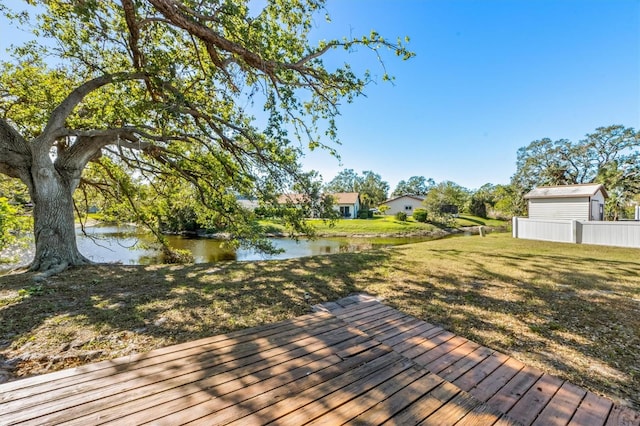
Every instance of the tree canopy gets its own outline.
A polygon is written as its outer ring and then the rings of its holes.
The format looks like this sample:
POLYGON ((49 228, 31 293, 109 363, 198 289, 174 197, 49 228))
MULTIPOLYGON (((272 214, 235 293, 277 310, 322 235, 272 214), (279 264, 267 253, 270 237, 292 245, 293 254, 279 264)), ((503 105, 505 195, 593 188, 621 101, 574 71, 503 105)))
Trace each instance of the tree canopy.
POLYGON ((415 195, 426 195, 433 186, 435 186, 435 181, 431 178, 426 178, 422 176, 411 176, 407 181, 403 180, 400 181, 390 196, 415 195))
POLYGON ((382 202, 387 198, 387 194, 389 190, 389 186, 387 182, 382 180, 381 176, 372 171, 363 171, 361 176, 352 169, 346 169, 341 172, 324 187, 327 192, 356 192, 360 193, 360 197, 363 204, 363 208, 369 208, 382 202))
POLYGON ((537 140, 518 150, 517 163, 517 170, 512 179, 512 183, 522 195, 537 186, 572 184, 599 183, 604 185, 610 196, 606 206, 607 218, 616 219, 626 203, 640 193, 640 133, 631 128, 626 128, 620 124, 605 127, 600 127, 578 142, 572 142, 566 139, 554 141, 548 138, 537 140))
MULTIPOLYGON (((278 193, 293 186, 302 174, 298 160, 304 149, 323 147, 333 151, 338 138, 335 119, 340 101, 353 101, 371 80, 368 72, 358 76, 349 65, 327 66, 322 59, 330 53, 359 46, 378 52, 385 47, 405 60, 412 56, 401 41, 391 42, 374 31, 362 37, 311 42, 309 35, 313 22, 325 10, 323 0, 270 0, 259 10, 248 0, 205 2, 186 0, 33 1, 37 8, 19 12, 0 7, 13 26, 32 28, 36 41, 12 48, 12 59, 0 62, 0 173, 22 180, 34 203, 34 230, 37 248, 32 270, 55 271, 89 262, 77 250, 73 228, 74 191, 80 187, 135 204, 131 193, 141 182, 149 186, 148 202, 165 195, 167 179, 178 179, 187 185, 215 222, 223 224, 238 241, 255 241, 256 231, 251 215, 236 202, 240 196, 274 204, 278 193)), ((150 223, 145 202, 133 208, 137 220, 150 223)))

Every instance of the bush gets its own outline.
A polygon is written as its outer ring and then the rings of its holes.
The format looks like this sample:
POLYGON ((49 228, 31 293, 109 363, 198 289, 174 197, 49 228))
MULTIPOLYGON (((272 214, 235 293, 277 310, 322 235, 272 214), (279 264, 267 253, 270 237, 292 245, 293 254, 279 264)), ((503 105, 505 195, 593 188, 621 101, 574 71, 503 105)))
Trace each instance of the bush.
POLYGON ((406 221, 407 219, 407 214, 403 212, 399 212, 395 214, 395 219, 399 221, 406 221))
POLYGON ((367 219, 369 218, 369 214, 368 210, 360 210, 358 213, 358 218, 361 219, 367 219))
POLYGON ((416 209, 413 214, 413 218, 418 222, 423 222, 423 223, 427 222, 428 212, 424 209, 416 209))

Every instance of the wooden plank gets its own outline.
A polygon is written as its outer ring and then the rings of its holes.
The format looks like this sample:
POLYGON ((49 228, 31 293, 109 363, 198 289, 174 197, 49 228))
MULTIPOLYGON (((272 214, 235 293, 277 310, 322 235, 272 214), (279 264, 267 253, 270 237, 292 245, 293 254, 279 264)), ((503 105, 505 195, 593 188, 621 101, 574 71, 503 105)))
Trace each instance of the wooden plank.
POLYGON ((417 424, 426 418, 443 405, 460 393, 460 389, 448 382, 442 382, 441 384, 393 417, 382 424, 387 425, 395 425, 404 426, 417 424))
POLYGON ((492 372, 505 362, 506 362, 509 357, 508 356, 495 352, 481 362, 470 369, 464 374, 459 377, 454 381, 452 383, 467 392, 479 383, 492 372))
MULTIPOLYGON (((225 390, 218 385, 215 377, 203 379, 199 384, 196 392, 190 392, 190 386, 183 386, 171 391, 164 391, 155 395, 113 407, 111 410, 98 413, 100 419, 105 418, 105 413, 110 415, 110 419, 129 424, 136 424, 162 417, 162 421, 166 424, 182 419, 184 421, 196 421, 201 418, 208 422, 222 423, 222 420, 231 421, 278 401, 292 396, 308 388, 359 366, 363 363, 370 362, 389 352, 385 348, 377 347, 344 361, 334 354, 297 367, 291 364, 282 366, 279 372, 272 369, 270 378, 265 375, 258 381, 248 381, 242 378, 229 382, 225 390), (130 414, 125 417, 122 416, 123 411, 130 414)), ((85 419, 78 419, 77 424, 95 424, 85 419)))
POLYGON ((378 340, 388 335, 393 336, 402 332, 403 328, 411 328, 411 325, 419 321, 412 317, 403 314, 398 318, 394 319, 390 318, 378 326, 370 328, 360 328, 372 337, 378 340))
POLYGON ((352 306, 352 307, 343 309, 338 311, 333 311, 332 314, 336 317, 346 322, 351 322, 361 320, 373 316, 395 311, 389 306, 374 302, 370 302, 352 306))
POLYGON ((408 330, 403 333, 387 339, 381 339, 382 342, 386 344, 395 348, 395 346, 409 339, 419 335, 432 329, 437 328, 434 325, 420 321, 420 323, 415 327, 408 330))
POLYGON ((489 405, 504 413, 508 412, 522 397, 542 375, 542 371, 526 366, 521 370, 503 387, 493 396, 488 401, 489 405))
POLYGON ((608 417, 606 425, 609 426, 636 426, 640 425, 640 413, 632 410, 626 407, 623 407, 618 405, 614 405, 608 417))
POLYGON ((438 359, 443 356, 449 353, 468 341, 468 340, 462 337, 458 336, 454 336, 454 337, 441 344, 434 348, 424 353, 413 359, 416 363, 423 366, 438 359))
POLYGON ((413 365, 411 368, 407 369, 370 389, 366 392, 326 413, 307 424, 309 426, 330 426, 342 424, 349 422, 354 418, 373 407, 380 402, 388 398, 414 381, 426 375, 428 371, 413 365))
POLYGON ((445 379, 445 380, 453 382, 454 381, 485 360, 495 352, 491 349, 481 346, 466 356, 445 369, 436 373, 445 379))
POLYGON ((424 342, 425 341, 445 332, 445 330, 440 327, 433 327, 415 336, 409 338, 400 343, 393 345, 394 350, 400 353, 403 353, 411 348, 424 342))
MULTIPOLYGON (((219 387, 242 376, 249 376, 251 380, 257 380, 262 375, 270 375, 269 368, 288 362, 298 362, 298 357, 308 355, 307 360, 332 354, 333 350, 327 350, 328 345, 335 344, 356 336, 347 332, 337 333, 331 331, 322 339, 314 338, 292 343, 261 353, 255 353, 251 356, 238 359, 227 360, 221 364, 207 358, 187 364, 178 365, 171 369, 154 370, 153 374, 135 374, 126 380, 110 381, 98 380, 91 388, 59 399, 55 394, 47 397, 47 401, 28 410, 17 412, 11 417, 17 420, 39 419, 48 418, 60 421, 73 418, 86 413, 98 411, 124 402, 160 392, 168 387, 174 388, 211 377, 219 387)), ((193 387, 194 392, 201 389, 201 384, 193 387)), ((35 420, 33 424, 38 424, 40 420, 35 420)))
POLYGON ((368 425, 381 424, 388 420, 442 383, 442 379, 436 375, 429 373, 410 384, 393 395, 377 404, 351 421, 350 424, 359 425, 368 425))
MULTIPOLYGON (((497 422, 502 418, 503 414, 488 405, 488 404, 484 403, 475 408, 464 416, 460 421, 456 423, 456 426, 479 426, 492 425, 497 422)), ((508 421, 504 424, 515 425, 515 422, 508 421)))
POLYGON ((506 412, 508 418, 526 425, 531 424, 537 416, 544 408, 563 384, 563 380, 545 373, 522 397, 510 410, 506 412))
POLYGON ((395 320, 404 319, 409 317, 406 314, 393 310, 383 315, 372 317, 358 321, 346 321, 349 325, 357 328, 364 332, 372 335, 375 334, 376 330, 381 327, 384 328, 391 322, 395 320))
POLYGON ((460 392, 453 398, 420 423, 422 425, 431 425, 435 426, 446 425, 453 425, 455 424, 471 411, 481 405, 481 402, 474 398, 469 394, 465 392, 460 392))
POLYGON ((403 336, 424 322, 412 317, 407 317, 410 319, 401 324, 395 325, 387 330, 380 332, 376 333, 375 338, 380 341, 385 343, 390 340, 399 336, 403 336))
POLYGON ((105 370, 96 371, 91 375, 84 374, 77 384, 72 381, 73 377, 65 378, 64 385, 60 384, 49 386, 48 382, 41 385, 2 394, 7 399, 0 404, 0 410, 6 414, 17 410, 23 412, 29 407, 43 404, 40 394, 45 394, 47 399, 60 402, 66 398, 79 398, 81 394, 85 396, 96 390, 103 392, 106 384, 119 383, 138 379, 142 376, 154 377, 165 372, 180 369, 184 374, 198 370, 253 357, 258 353, 261 358, 278 355, 289 350, 293 350, 322 338, 334 339, 344 335, 335 332, 344 324, 339 321, 326 321, 313 328, 297 328, 296 334, 292 334, 292 330, 286 329, 280 333, 263 338, 255 338, 252 342, 244 341, 235 346, 226 341, 223 346, 205 345, 198 350, 194 348, 187 349, 188 356, 183 356, 185 352, 171 352, 177 359, 172 359, 169 354, 162 357, 164 363, 150 363, 145 359, 141 359, 142 367, 135 362, 127 364, 124 368, 109 369, 110 375, 104 376, 105 370))
MULTIPOLYGON (((336 377, 317 385, 297 394, 290 398, 277 402, 229 424, 246 426, 251 425, 261 425, 266 423, 265 419, 273 420, 278 419, 279 424, 285 423, 281 418, 289 414, 295 413, 297 419, 302 413, 303 417, 307 406, 330 395, 339 396, 342 390, 362 378, 372 375, 377 375, 387 369, 390 365, 407 363, 397 354, 392 352, 381 356, 370 362, 362 365, 336 377)), ((305 421, 312 420, 315 416, 310 418, 304 417, 305 421)), ((288 419, 293 421, 293 416, 288 419)), ((406 368, 410 367, 405 364, 406 368)))
POLYGON ((567 424, 573 416, 583 398, 586 394, 586 391, 568 382, 565 382, 534 421, 533 425, 554 425, 563 426, 567 424))
POLYGON ((446 331, 436 335, 432 338, 424 340, 418 344, 400 353, 404 356, 410 359, 416 358, 424 353, 433 349, 437 347, 451 339, 455 337, 455 334, 446 331))
POLYGON ((492 397, 512 379, 524 366, 524 364, 513 358, 509 357, 502 365, 492 372, 478 385, 473 388, 469 391, 472 395, 481 401, 486 402, 492 397))
POLYGON ((133 362, 153 362, 156 357, 173 354, 179 352, 208 345, 220 344, 224 345, 228 341, 240 342, 253 340, 259 337, 267 337, 288 330, 296 330, 303 327, 328 321, 334 319, 330 313, 318 312, 280 322, 237 331, 156 349, 145 353, 126 356, 41 375, 22 379, 6 383, 0 385, 0 401, 12 398, 10 392, 20 389, 29 388, 47 383, 57 384, 62 383, 63 379, 71 377, 71 382, 78 383, 82 381, 82 375, 87 374, 91 377, 97 371, 105 369, 111 372, 116 371, 123 366, 128 366, 133 362))
POLYGON ((437 374, 441 371, 446 369, 456 362, 465 357, 481 346, 479 344, 467 340, 465 343, 439 358, 424 365, 429 371, 437 374))
POLYGON ((579 426, 583 425, 604 426, 613 405, 613 402, 607 399, 594 394, 588 391, 568 425, 570 426, 579 426))
POLYGON ((355 398, 396 375, 409 368, 413 368, 413 364, 402 359, 378 371, 374 374, 370 374, 364 377, 359 378, 354 382, 319 398, 307 405, 276 420, 274 424, 289 425, 307 424, 312 420, 322 415, 355 398))

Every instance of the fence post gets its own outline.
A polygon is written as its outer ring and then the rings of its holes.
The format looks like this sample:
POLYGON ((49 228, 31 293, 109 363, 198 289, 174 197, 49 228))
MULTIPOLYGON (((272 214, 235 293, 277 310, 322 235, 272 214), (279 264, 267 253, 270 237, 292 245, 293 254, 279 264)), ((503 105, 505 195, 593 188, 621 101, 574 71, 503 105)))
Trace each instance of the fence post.
POLYGON ((576 243, 578 243, 578 224, 577 220, 572 220, 571 223, 571 242, 576 243))
POLYGON ((516 216, 515 215, 512 219, 512 234, 513 238, 518 238, 518 217, 516 216))

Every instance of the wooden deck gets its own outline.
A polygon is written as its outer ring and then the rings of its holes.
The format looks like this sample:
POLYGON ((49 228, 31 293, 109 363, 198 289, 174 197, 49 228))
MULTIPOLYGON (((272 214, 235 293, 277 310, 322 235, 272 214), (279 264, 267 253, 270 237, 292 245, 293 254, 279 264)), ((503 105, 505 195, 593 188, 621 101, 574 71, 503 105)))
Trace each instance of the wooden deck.
POLYGON ((112 424, 200 425, 309 424, 317 425, 359 424, 510 425, 640 425, 640 414, 550 375, 435 326, 401 313, 366 296, 355 296, 317 306, 317 312, 287 321, 177 345, 141 354, 20 380, 0 385, 0 424, 42 425, 47 424, 87 425, 112 424))

